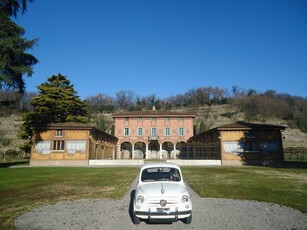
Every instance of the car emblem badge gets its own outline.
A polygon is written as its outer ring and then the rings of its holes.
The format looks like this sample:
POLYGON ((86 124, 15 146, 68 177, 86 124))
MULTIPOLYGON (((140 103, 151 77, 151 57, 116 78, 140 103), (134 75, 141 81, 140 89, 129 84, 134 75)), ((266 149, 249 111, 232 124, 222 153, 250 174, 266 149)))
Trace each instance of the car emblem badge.
POLYGON ((160 205, 161 207, 165 207, 167 203, 167 201, 165 200, 160 200, 160 205))

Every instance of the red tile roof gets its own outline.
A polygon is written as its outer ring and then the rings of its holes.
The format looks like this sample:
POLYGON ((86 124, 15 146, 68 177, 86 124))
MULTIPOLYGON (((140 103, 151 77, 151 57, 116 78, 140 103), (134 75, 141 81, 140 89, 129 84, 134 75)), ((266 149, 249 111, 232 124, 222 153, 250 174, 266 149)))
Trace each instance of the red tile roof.
POLYGON ((146 117, 168 117, 166 116, 173 117, 190 117, 194 118, 195 116, 194 114, 190 113, 181 113, 165 110, 148 110, 146 111, 141 111, 127 112, 123 112, 117 113, 112 115, 113 118, 122 117, 141 117, 139 116, 146 117))
POLYGON ((237 122, 220 126, 215 129, 221 130, 225 130, 234 129, 238 130, 253 129, 276 129, 283 130, 287 127, 274 125, 267 124, 263 124, 249 123, 241 121, 239 121, 237 122))
POLYGON ((285 126, 281 126, 265 124, 248 123, 243 121, 237 121, 237 122, 224 125, 214 128, 198 134, 190 138, 190 140, 192 140, 207 133, 209 133, 215 131, 235 130, 281 130, 281 131, 285 130, 286 127, 285 126))
POLYGON ((92 129, 95 127, 90 126, 87 124, 71 122, 66 122, 62 123, 55 123, 43 125, 35 125, 31 127, 34 129, 47 129, 58 128, 75 129, 92 129))
POLYGON ((119 139, 118 138, 112 135, 94 127, 87 124, 71 122, 65 122, 63 123, 55 123, 44 125, 35 125, 31 127, 34 130, 48 130, 57 129, 76 130, 89 130, 98 132, 113 138, 115 139, 119 139))

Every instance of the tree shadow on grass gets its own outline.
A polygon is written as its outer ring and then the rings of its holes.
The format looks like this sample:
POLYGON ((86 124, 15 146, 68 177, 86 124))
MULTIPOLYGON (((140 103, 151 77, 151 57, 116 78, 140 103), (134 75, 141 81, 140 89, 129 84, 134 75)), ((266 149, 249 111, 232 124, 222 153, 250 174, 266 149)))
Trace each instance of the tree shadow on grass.
POLYGON ((1 162, 0 164, 0 168, 8 168, 14 166, 28 166, 29 164, 29 160, 24 160, 24 161, 8 162, 1 162))
POLYGON ((280 165, 274 165, 271 167, 278 168, 305 168, 306 170, 307 166, 307 162, 299 161, 284 161, 284 164, 280 165))

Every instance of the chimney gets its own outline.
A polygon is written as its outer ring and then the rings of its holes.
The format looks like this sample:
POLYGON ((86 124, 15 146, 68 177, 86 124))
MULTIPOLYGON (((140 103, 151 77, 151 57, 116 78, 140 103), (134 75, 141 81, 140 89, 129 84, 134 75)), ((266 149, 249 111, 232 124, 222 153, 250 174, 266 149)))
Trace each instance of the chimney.
POLYGON ((154 112, 156 110, 155 106, 153 106, 152 109, 154 112))

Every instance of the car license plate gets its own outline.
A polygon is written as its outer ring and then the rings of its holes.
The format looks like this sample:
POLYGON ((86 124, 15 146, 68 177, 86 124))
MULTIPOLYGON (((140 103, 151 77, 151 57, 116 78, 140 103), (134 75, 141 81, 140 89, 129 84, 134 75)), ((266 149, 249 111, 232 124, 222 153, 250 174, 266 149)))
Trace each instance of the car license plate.
POLYGON ((160 212, 166 212, 170 211, 170 208, 157 208, 157 211, 160 212))

